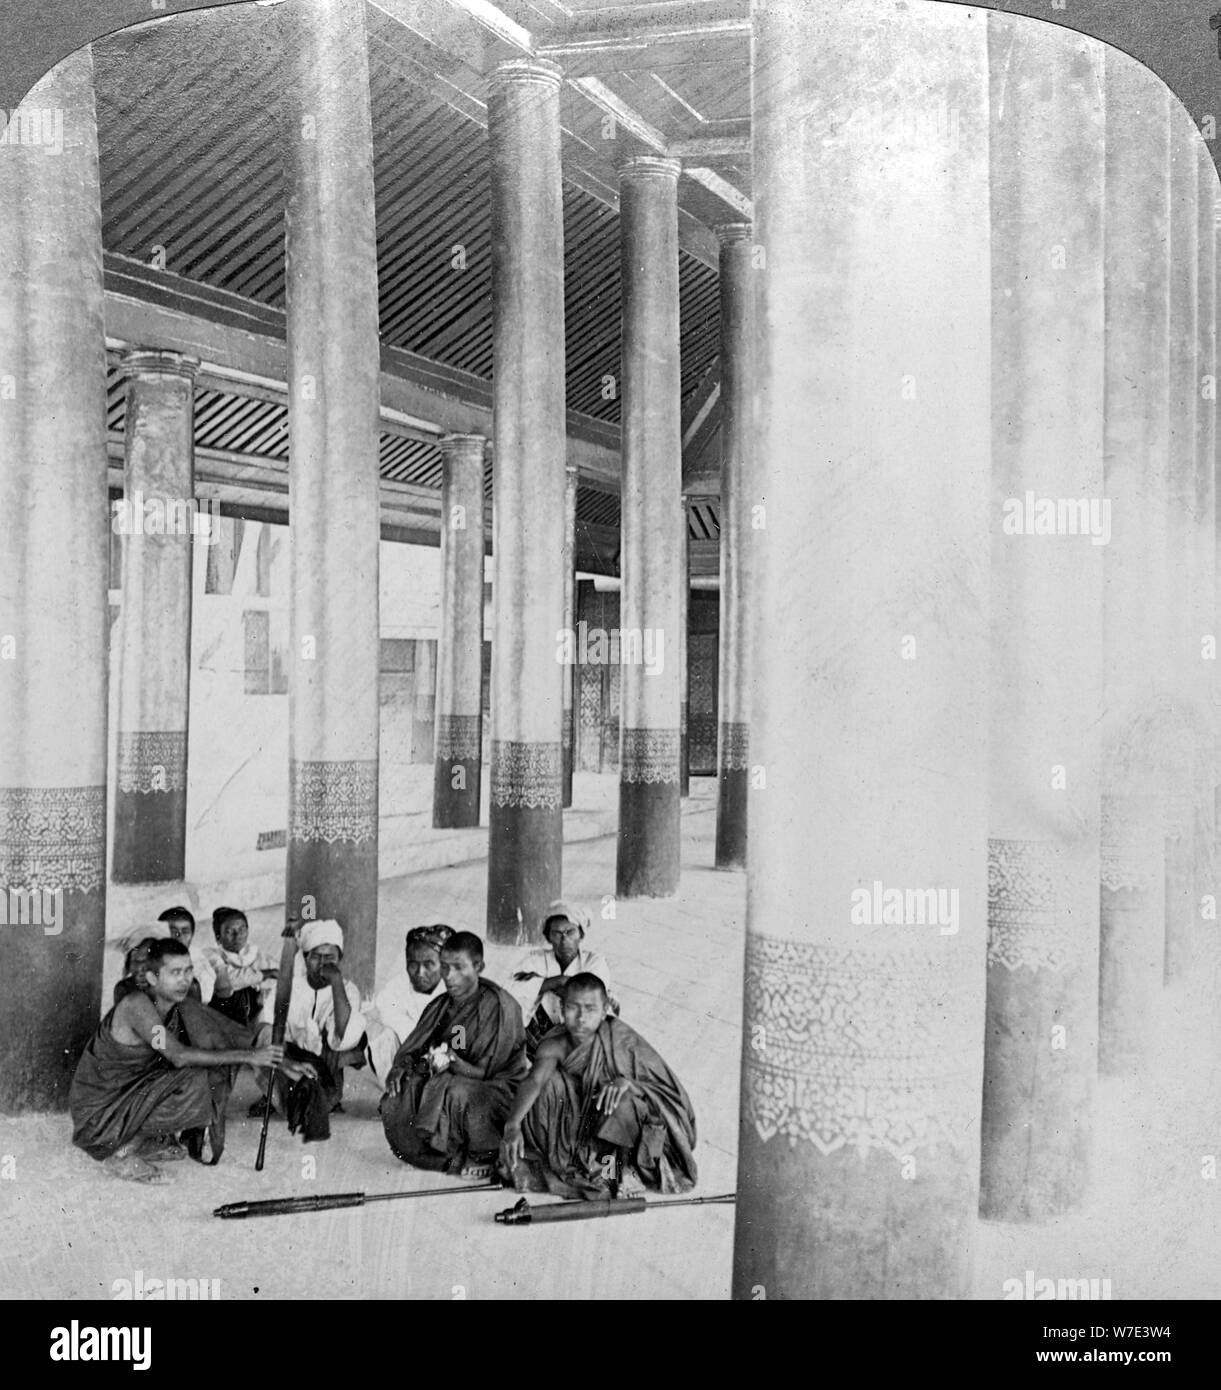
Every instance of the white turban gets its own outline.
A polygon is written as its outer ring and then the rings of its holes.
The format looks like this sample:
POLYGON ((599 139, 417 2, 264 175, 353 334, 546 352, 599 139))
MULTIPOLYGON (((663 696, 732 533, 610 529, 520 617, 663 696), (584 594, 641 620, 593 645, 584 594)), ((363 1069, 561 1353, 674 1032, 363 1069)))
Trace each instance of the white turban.
POLYGON ((305 923, 300 933, 300 947, 302 954, 307 954, 321 945, 334 944, 342 953, 344 945, 343 931, 338 921, 333 919, 324 919, 305 923))

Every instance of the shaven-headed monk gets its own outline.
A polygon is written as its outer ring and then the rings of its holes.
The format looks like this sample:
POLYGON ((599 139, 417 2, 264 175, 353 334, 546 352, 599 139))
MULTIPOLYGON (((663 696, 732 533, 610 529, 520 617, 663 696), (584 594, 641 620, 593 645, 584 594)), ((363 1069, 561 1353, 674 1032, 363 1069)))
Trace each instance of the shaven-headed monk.
POLYGON ((521 1008, 507 991, 482 977, 484 965, 482 940, 470 932, 455 932, 440 947, 441 977, 447 993, 428 1005, 414 1031, 403 1042, 388 1075, 380 1110, 389 1145, 399 1158, 417 1167, 481 1177, 492 1173, 503 1124, 516 1087, 528 1071, 521 1008))
POLYGON ((191 1158, 210 1165, 218 1161, 224 1144, 224 1111, 235 1066, 279 1066, 284 1055, 281 1047, 257 1046, 254 1031, 230 1022, 188 997, 193 976, 189 949, 173 938, 143 942, 140 986, 124 997, 103 1019, 79 1061, 70 1090, 69 1107, 74 1123, 73 1141, 116 1177, 145 1182, 165 1181, 154 1162, 183 1156, 173 1136, 181 1132, 191 1158))
POLYGON ((609 1015, 605 985, 596 975, 582 972, 568 979, 563 996, 563 1024, 541 1039, 531 1072, 518 1090, 505 1125, 500 1152, 500 1169, 519 1191, 546 1191, 565 1197, 633 1196, 647 1188, 675 1194, 692 1189, 698 1177, 693 1151, 696 1140, 695 1115, 685 1089, 658 1053, 628 1025, 609 1015))

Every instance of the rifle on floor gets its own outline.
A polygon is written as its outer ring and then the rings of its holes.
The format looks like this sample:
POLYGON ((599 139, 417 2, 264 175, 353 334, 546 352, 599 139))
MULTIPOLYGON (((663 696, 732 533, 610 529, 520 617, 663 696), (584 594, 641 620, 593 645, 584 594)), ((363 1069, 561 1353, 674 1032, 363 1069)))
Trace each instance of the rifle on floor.
MULTIPOLYGON (((276 985, 271 1043, 274 1047, 284 1043, 288 1013, 292 990, 299 920, 295 913, 289 913, 282 935, 282 946, 276 985)), ((273 1106, 273 1093, 276 1069, 271 1067, 268 1075, 259 1143, 255 1167, 257 1172, 263 1171, 268 1132, 273 1106)))
POLYGON ((373 1202, 504 1190, 500 1181, 483 1184, 466 1184, 454 1187, 371 1194, 359 1192, 238 1202, 223 1205, 213 1210, 213 1217, 230 1219, 321 1211, 342 1208, 360 1207, 373 1202))
POLYGON ((531 1207, 524 1196, 515 1206, 495 1214, 495 1222, 507 1225, 526 1225, 560 1221, 592 1219, 622 1214, 632 1214, 660 1208, 714 1204, 733 1204, 736 1199, 736 1192, 706 1197, 650 1200, 640 1197, 565 1201, 531 1207))

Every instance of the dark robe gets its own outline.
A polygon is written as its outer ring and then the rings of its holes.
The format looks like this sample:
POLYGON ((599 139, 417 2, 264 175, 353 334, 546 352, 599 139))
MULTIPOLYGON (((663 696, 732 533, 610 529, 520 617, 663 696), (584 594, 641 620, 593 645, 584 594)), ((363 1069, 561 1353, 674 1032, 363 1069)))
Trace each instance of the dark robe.
POLYGON ((399 1096, 383 1095, 381 1113, 388 1142, 398 1158, 421 1168, 459 1170, 469 1153, 496 1151, 517 1084, 528 1072, 521 1008, 506 990, 482 978, 475 993, 455 1006, 447 993, 428 1004, 414 1032, 401 1045, 393 1065, 409 1067, 399 1096), (484 1079, 460 1078, 447 1069, 433 1078, 428 1075, 425 1053, 444 1040, 455 1055, 484 1070, 484 1079))
POLYGON ((261 1018, 263 1000, 261 990, 253 986, 248 986, 233 991, 231 994, 222 998, 214 994, 207 1006, 224 1017, 242 1026, 257 1025, 261 1018))
MULTIPOLYGON (((102 1161, 135 1136, 201 1130, 212 1125, 220 1133, 234 1069, 228 1066, 177 1068, 147 1042, 130 1045, 117 1042, 111 1033, 115 1008, 105 1016, 81 1056, 70 1088, 69 1108, 74 1124, 73 1142, 94 1158, 102 1161)), ((205 1050, 248 1049, 254 1045, 254 1035, 189 998, 172 1008, 162 1023, 182 1045, 205 1050)))
POLYGON ((607 1157, 613 1155, 634 1163, 646 1187, 665 1193, 690 1191, 698 1177, 693 1151, 696 1140, 696 1122, 691 1102, 682 1084, 652 1046, 622 1020, 608 1016, 593 1037, 573 1048, 558 1066, 522 1122, 526 1160, 512 1176, 517 1190, 546 1190, 563 1197, 603 1197, 609 1194, 607 1157), (594 1102, 600 1087, 620 1076, 636 1083, 643 1094, 627 1096, 609 1116, 595 1110, 594 1102))
POLYGON ((328 1140, 331 1136, 329 1116, 341 1105, 343 1094, 343 1065, 362 1067, 364 1063, 362 1052, 367 1043, 363 1036, 358 1046, 346 1052, 337 1052, 324 1044, 322 1054, 316 1054, 292 1042, 285 1043, 285 1057, 291 1061, 312 1063, 317 1074, 316 1079, 307 1076, 291 1081, 282 1075, 277 1075, 276 1082, 278 1098, 287 1120, 290 1133, 301 1133, 304 1142, 328 1140))

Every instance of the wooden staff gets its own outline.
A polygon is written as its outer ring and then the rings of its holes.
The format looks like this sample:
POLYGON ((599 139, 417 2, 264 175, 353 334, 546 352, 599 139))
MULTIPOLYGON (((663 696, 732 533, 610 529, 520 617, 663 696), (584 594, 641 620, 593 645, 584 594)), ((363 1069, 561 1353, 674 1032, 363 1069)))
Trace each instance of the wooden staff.
MULTIPOLYGON (((292 990, 299 920, 295 913, 289 913, 282 935, 282 946, 276 985, 271 1045, 276 1046, 284 1043, 289 1005, 292 990)), ((258 1151, 255 1166, 257 1172, 263 1171, 268 1132, 273 1105, 273 1093, 276 1071, 274 1066, 269 1069, 258 1151)))

